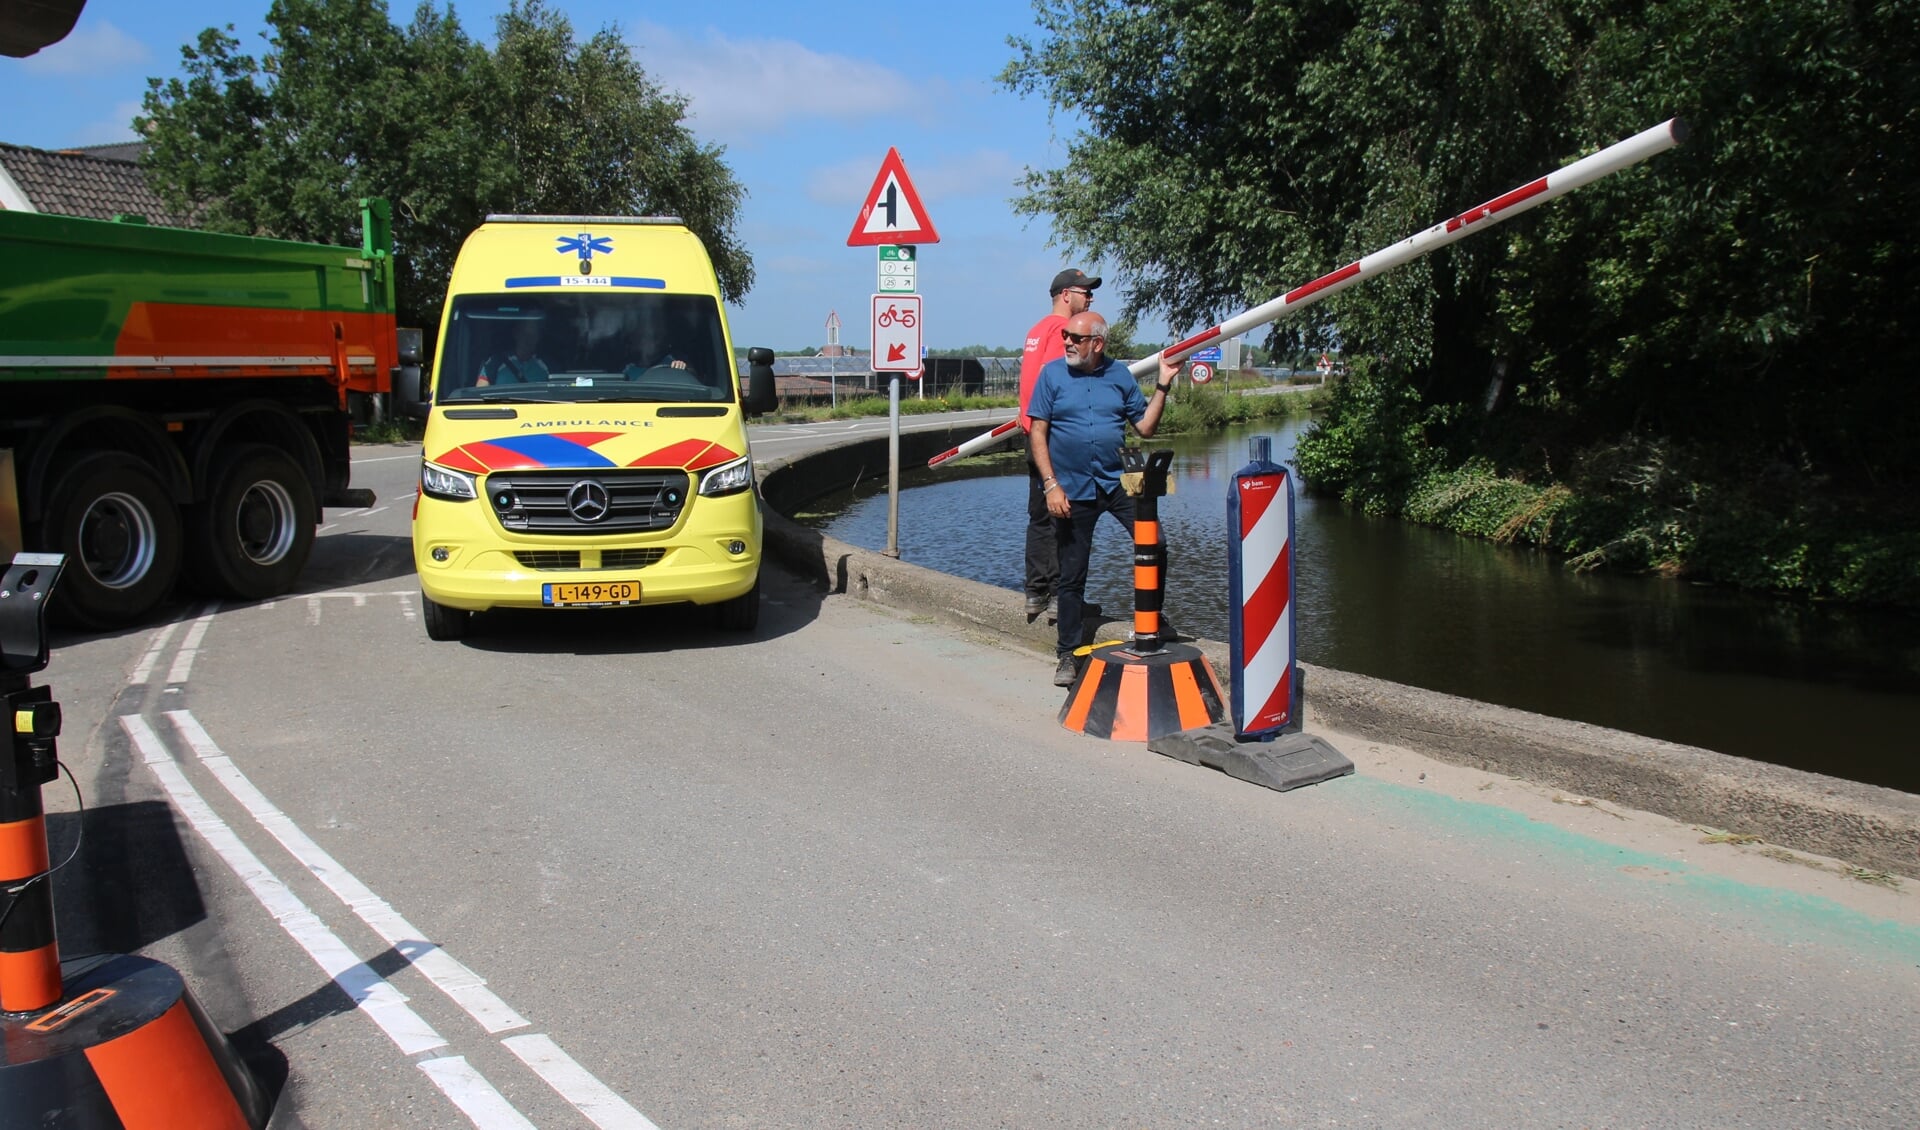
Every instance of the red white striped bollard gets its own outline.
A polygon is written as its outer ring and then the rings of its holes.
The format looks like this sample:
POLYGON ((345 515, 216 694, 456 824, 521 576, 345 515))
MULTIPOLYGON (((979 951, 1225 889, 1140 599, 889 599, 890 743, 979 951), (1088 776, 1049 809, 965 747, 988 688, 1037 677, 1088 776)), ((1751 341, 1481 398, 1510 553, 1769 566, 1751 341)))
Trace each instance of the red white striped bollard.
POLYGON ((1294 515, 1292 482, 1285 468, 1271 461, 1271 438, 1260 436, 1253 438, 1251 461, 1235 474, 1229 501, 1230 555, 1230 594, 1229 613, 1232 719, 1238 740, 1258 740, 1300 726, 1301 685, 1295 662, 1296 638, 1294 615, 1293 538, 1294 515))

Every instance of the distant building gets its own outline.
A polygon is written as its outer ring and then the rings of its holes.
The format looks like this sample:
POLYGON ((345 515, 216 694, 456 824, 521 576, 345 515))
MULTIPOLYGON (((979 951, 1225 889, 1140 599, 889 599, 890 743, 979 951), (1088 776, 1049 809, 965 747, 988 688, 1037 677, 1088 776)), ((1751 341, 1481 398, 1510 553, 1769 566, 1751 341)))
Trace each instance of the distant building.
POLYGON ((828 335, 827 344, 818 351, 817 356, 822 357, 837 358, 851 355, 839 342, 839 334, 841 323, 836 311, 830 311, 825 327, 828 335))
POLYGON ((195 217, 174 211, 151 189, 138 162, 143 143, 131 142, 54 151, 0 143, 0 209, 43 212, 109 221, 118 215, 139 215, 155 226, 196 227, 195 217))

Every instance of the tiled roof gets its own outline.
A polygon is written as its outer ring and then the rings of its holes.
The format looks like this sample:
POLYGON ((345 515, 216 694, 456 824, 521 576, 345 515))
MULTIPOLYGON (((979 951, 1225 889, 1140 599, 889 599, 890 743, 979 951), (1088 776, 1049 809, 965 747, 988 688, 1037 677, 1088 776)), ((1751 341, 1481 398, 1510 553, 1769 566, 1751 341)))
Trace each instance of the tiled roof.
POLYGON ((126 160, 105 158, 76 152, 55 152, 0 143, 0 167, 38 211, 95 219, 110 219, 119 214, 139 214, 158 226, 194 227, 193 217, 172 211, 148 185, 141 167, 126 160))

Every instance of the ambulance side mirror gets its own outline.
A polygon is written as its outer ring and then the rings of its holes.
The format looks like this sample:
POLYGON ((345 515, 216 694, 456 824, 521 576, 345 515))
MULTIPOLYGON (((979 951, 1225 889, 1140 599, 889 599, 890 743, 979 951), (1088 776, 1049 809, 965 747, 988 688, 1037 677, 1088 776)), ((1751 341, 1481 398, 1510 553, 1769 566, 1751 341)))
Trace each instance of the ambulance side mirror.
POLYGON ((773 370, 774 354, 771 349, 764 347, 753 347, 748 350, 748 376, 744 411, 749 416, 758 416, 772 412, 777 408, 778 400, 773 370))

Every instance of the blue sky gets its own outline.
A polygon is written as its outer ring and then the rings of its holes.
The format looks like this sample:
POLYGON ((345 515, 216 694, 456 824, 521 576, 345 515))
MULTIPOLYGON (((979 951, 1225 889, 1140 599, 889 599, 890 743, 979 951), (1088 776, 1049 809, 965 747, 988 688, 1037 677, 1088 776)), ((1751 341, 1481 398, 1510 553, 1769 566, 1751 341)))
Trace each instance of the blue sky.
MULTIPOLYGON (((924 302, 924 343, 933 349, 975 344, 1015 346, 1048 305, 1046 285, 1063 265, 1101 271, 1054 245, 1047 220, 1016 217, 1009 204, 1024 169, 1059 167, 1078 121, 1051 118, 1044 102, 1016 97, 993 80, 1014 56, 1007 37, 1038 35, 1029 0, 975 0, 966 4, 784 3, 720 0, 682 5, 552 0, 582 36, 614 23, 656 81, 690 98, 690 126, 701 140, 725 146, 727 160, 749 193, 738 228, 755 257, 757 282, 743 303, 730 311, 735 342, 793 349, 825 342, 828 313, 838 311, 845 345, 867 346, 875 249, 846 247, 848 231, 889 147, 897 147, 942 241, 920 249, 919 290, 924 302)), ((0 57, 0 142, 48 148, 126 140, 149 76, 177 75, 181 49, 205 27, 232 24, 247 49, 258 54, 268 0, 205 0, 188 5, 135 0, 89 0, 71 37, 25 60, 0 57)), ((504 0, 460 0, 453 6, 470 35, 489 41, 504 0)), ((1096 309, 1117 311, 1123 283, 1109 274, 1096 309)), ((388 0, 401 20, 412 14, 412 0, 388 0)), ((1148 341, 1166 333, 1165 327, 1151 321, 1140 329, 1148 341)))

